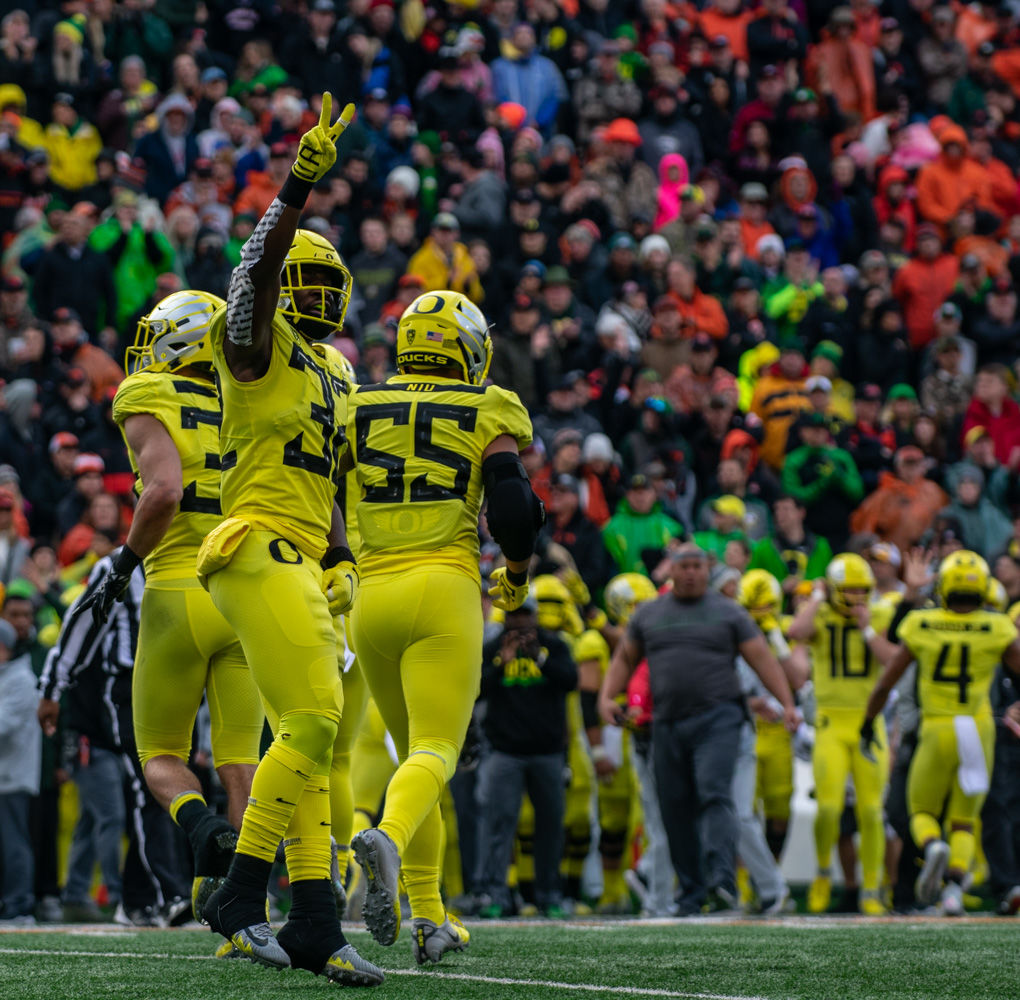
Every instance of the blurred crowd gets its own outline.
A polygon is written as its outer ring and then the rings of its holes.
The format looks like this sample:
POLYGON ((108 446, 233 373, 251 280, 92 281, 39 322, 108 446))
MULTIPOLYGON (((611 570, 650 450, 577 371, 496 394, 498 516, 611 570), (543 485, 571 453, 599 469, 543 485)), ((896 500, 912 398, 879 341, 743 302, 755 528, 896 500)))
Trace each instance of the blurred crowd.
MULTIPOLYGON (((431 0, 46 0, 0 4, 0 573, 12 660, 27 652, 36 675, 72 588, 123 538, 132 514, 132 474, 110 406, 139 317, 180 287, 224 294, 241 246, 275 195, 326 90, 358 107, 333 173, 310 194, 301 224, 330 238, 355 276, 352 303, 337 344, 365 383, 391 375, 397 318, 422 290, 452 288, 470 295, 493 323, 492 381, 516 390, 534 418, 535 440, 523 459, 549 513, 544 542, 568 553, 594 606, 612 577, 630 571, 664 582, 669 547, 690 538, 715 558, 714 581, 724 585, 752 566, 770 570, 789 599, 848 545, 868 555, 885 590, 895 592, 906 552, 956 541, 988 558, 1011 603, 1020 599, 1020 329, 1016 285, 1020 277, 1020 12, 1011 1, 853 0, 849 6, 808 0, 431 0)), ((0 768, 0 797, 40 788, 25 770, 0 768)), ((43 788, 55 786, 64 766, 61 746, 44 755, 43 788)))

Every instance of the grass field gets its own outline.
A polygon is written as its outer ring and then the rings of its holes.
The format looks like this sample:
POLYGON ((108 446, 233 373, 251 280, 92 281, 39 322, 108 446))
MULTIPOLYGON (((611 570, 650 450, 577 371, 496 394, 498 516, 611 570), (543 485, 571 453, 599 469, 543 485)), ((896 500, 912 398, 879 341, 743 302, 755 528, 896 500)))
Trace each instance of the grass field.
MULTIPOLYGON (((442 965, 419 971, 414 965, 405 930, 393 949, 378 948, 363 930, 353 929, 350 937, 363 954, 387 969, 387 980, 377 994, 396 1000, 567 1000, 584 997, 699 998, 706 1000, 812 1000, 934 998, 941 1000, 1006 1000, 1020 996, 1017 921, 987 919, 870 921, 796 918, 769 923, 706 918, 698 921, 664 922, 468 924, 474 937, 469 952, 447 956, 442 965)), ((288 1000, 337 988, 303 971, 272 972, 238 960, 215 960, 211 955, 218 940, 208 930, 117 930, 102 926, 55 929, 0 932, 0 996, 7 1000, 288 1000)))

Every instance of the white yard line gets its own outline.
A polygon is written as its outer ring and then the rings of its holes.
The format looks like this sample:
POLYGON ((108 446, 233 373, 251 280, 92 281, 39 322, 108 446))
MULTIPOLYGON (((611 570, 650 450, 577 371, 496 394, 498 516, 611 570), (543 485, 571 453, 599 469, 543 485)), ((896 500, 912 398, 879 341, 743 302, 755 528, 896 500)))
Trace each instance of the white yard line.
MULTIPOLYGON (((767 1000, 762 997, 668 990, 664 989, 562 982, 545 980, 487 976, 429 970, 425 971, 399 969, 385 971, 388 976, 423 977, 497 985, 553 989, 574 992, 625 996, 662 998, 666 1000, 767 1000)), ((216 961, 213 955, 173 955, 168 953, 108 952, 54 949, 24 949, 0 947, 0 954, 9 955, 114 959, 162 959, 196 961, 216 961)))

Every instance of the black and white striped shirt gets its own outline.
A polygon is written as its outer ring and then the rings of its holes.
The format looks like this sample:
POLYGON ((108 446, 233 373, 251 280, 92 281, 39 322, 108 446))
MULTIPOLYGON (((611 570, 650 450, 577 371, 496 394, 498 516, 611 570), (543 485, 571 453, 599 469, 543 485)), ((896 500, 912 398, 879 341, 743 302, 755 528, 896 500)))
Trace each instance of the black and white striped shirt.
POLYGON ((137 646, 140 608, 145 582, 142 566, 136 568, 120 601, 115 602, 107 621, 97 625, 93 619, 91 608, 81 608, 85 597, 93 593, 112 569, 112 559, 108 555, 97 562, 90 573, 87 588, 65 614, 57 642, 48 653, 39 682, 41 698, 57 701, 65 690, 73 685, 80 674, 99 660, 101 670, 112 676, 132 670, 137 646))

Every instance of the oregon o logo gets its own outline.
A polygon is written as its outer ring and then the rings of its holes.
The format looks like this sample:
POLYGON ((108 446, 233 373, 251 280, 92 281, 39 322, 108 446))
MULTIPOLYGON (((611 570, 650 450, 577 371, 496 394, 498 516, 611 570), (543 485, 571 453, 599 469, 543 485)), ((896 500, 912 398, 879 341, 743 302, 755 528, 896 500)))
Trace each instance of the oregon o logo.
POLYGON ((271 541, 268 546, 271 557, 276 561, 283 564, 294 565, 298 565, 303 562, 303 558, 301 554, 291 542, 282 538, 276 538, 271 541), (287 558, 286 555, 292 555, 294 558, 287 558), (286 546, 286 551, 281 547, 286 546))

